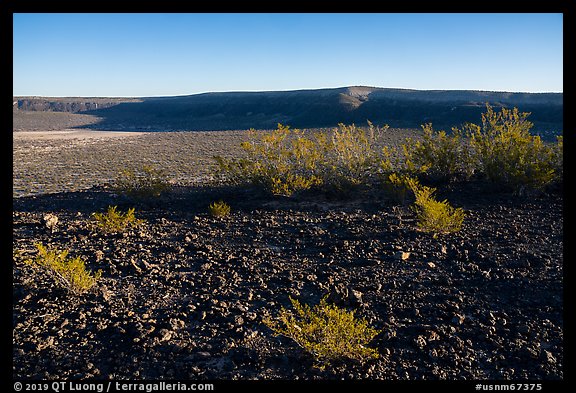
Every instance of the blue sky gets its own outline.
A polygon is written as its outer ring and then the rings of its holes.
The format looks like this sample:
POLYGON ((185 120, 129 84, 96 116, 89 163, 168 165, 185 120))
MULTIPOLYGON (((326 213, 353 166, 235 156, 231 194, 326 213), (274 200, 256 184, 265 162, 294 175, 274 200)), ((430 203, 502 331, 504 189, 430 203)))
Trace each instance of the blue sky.
POLYGON ((226 14, 47 14, 13 14, 13 94, 47 96, 119 96, 130 97, 192 94, 213 91, 255 91, 308 89, 360 85, 430 90, 435 89, 448 90, 463 89, 496 91, 563 92, 563 14, 226 14))

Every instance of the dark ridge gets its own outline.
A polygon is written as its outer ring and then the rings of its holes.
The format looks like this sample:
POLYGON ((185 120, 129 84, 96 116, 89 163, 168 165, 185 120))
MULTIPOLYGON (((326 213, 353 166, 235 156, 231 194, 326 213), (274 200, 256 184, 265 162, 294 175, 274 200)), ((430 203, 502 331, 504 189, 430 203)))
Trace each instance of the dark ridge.
POLYGON ((176 131, 243 129, 251 128, 270 129, 281 123, 300 128, 329 127, 342 123, 366 124, 367 119, 378 125, 388 124, 392 127, 416 128, 425 123, 432 122, 435 128, 449 128, 467 122, 478 123, 487 102, 496 107, 517 107, 524 112, 531 112, 530 120, 535 124, 534 131, 557 133, 563 129, 563 93, 534 93, 457 90, 415 90, 355 86, 329 89, 257 92, 219 92, 167 97, 121 98, 92 98, 72 97, 60 98, 38 97, 14 97, 13 106, 15 111, 42 111, 79 113, 97 116, 100 121, 81 127, 104 130, 124 130, 176 131))

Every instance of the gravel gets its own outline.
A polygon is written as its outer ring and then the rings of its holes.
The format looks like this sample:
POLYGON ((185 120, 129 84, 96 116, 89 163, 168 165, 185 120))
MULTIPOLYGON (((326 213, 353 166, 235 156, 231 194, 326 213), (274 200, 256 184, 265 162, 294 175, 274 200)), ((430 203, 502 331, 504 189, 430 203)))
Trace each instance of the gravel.
POLYGON ((136 205, 100 186, 87 190, 15 198, 13 206, 13 248, 20 251, 13 264, 13 378, 53 379, 86 378, 143 379, 375 379, 380 380, 461 379, 563 379, 563 231, 562 196, 556 193, 521 198, 492 191, 482 183, 445 186, 439 194, 467 211, 462 232, 437 238, 417 230, 413 215, 405 208, 399 221, 398 211, 379 193, 359 194, 342 201, 325 195, 308 195, 290 199, 269 197, 249 188, 205 187, 175 187, 172 192, 152 203, 136 205), (309 304, 317 304, 324 295, 336 305, 353 310, 381 332, 370 345, 381 355, 363 364, 344 362, 322 370, 314 366, 313 358, 287 337, 276 337, 262 321, 267 316, 276 316, 282 307, 290 307, 289 295, 309 304), (69 294, 49 277, 22 261, 34 255, 34 242, 70 249, 71 255, 84 257, 90 270, 103 269, 102 277, 93 291, 79 298, 69 294), (105 210, 108 205, 118 205, 122 211, 134 205, 138 216, 147 222, 125 233, 107 235, 96 232, 90 224, 90 213, 105 210), (232 206, 231 216, 213 219, 207 212, 208 203, 222 198, 232 206), (58 217, 55 224, 47 228, 45 216, 58 217))

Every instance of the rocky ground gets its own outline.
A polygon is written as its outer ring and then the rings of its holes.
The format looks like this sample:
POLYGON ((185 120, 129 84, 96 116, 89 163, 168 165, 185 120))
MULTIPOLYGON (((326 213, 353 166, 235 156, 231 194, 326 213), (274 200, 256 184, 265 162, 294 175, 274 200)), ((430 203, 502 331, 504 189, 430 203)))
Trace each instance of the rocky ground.
MULTIPOLYGON (((203 182, 213 171, 215 154, 234 156, 246 132, 139 133, 128 137, 59 137, 54 133, 37 138, 14 133, 13 228, 13 377, 40 379, 96 378, 101 379, 304 379, 434 380, 438 379, 563 380, 563 198, 561 192, 521 197, 503 193, 484 183, 453 184, 440 187, 439 196, 465 209, 467 215, 461 233, 436 238, 417 230, 411 210, 396 206, 378 192, 354 194, 342 199, 327 195, 307 195, 289 199, 269 197, 249 188, 210 187, 203 182), (313 359, 289 338, 274 335, 262 318, 277 316, 282 306, 290 308, 289 296, 314 305, 326 294, 333 303, 356 312, 381 332, 371 344, 381 356, 364 364, 346 362, 322 369, 315 367, 313 359), (35 242, 70 250, 71 256, 82 256, 91 270, 102 269, 102 277, 92 292, 80 297, 69 294, 48 275, 23 262, 35 255, 35 242), (136 204, 104 187, 123 167, 158 163, 170 176, 174 189, 156 201, 136 204), (123 234, 103 234, 94 229, 90 215, 111 205, 118 205, 121 211, 133 206, 146 223, 123 234), (207 213, 208 204, 221 198, 233 207, 230 217, 214 218, 207 213), (56 226, 48 228, 43 217, 49 213, 58 217, 56 226)), ((69 113, 70 118, 33 116, 20 118, 24 130, 62 130, 86 120, 69 113)), ((391 129, 390 140, 400 140, 414 132, 391 129)))
POLYGON ((178 187, 154 203, 136 205, 137 215, 147 221, 142 226, 119 235, 104 235, 90 227, 90 214, 115 204, 125 209, 133 204, 103 188, 15 199, 13 211, 13 249, 20 251, 13 264, 13 378, 218 379, 373 379, 390 380, 471 379, 542 380, 563 378, 563 302, 562 298, 563 230, 562 197, 557 192, 526 199, 493 192, 484 184, 445 187, 440 194, 468 212, 462 232, 436 238, 415 229, 414 217, 407 209, 395 207, 379 194, 357 195, 341 201, 321 194, 292 199, 272 198, 248 189, 178 187), (276 336, 263 322, 265 316, 276 316, 282 306, 289 307, 289 296, 314 305, 326 294, 339 306, 354 310, 381 332, 371 344, 381 356, 364 364, 347 362, 322 369, 314 367, 313 359, 290 339, 276 336), (73 297, 46 275, 21 261, 34 255, 34 241, 70 249, 72 255, 86 258, 90 270, 102 269, 103 274, 94 291, 82 297, 73 297), (228 218, 214 218, 207 214, 207 204, 223 197, 234 209, 228 218), (52 232, 42 221, 46 213, 56 214, 58 223, 52 232))

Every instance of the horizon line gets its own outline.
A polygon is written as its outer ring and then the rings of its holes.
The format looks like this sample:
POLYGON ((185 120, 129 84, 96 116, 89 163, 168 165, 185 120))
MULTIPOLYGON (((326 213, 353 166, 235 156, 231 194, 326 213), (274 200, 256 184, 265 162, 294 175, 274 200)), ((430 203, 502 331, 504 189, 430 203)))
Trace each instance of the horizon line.
POLYGON ((17 95, 13 94, 13 97, 27 97, 50 98, 126 98, 135 99, 173 97, 182 97, 205 94, 216 93, 261 93, 284 92, 310 91, 319 90, 333 90, 358 87, 359 88, 367 88, 391 90, 401 90, 427 92, 461 92, 465 91, 472 92, 499 93, 528 94, 563 94, 563 91, 520 91, 498 90, 466 89, 421 89, 401 87, 383 87, 363 85, 350 85, 346 86, 311 88, 285 89, 271 90, 214 90, 191 93, 173 94, 144 95, 140 96, 120 95, 39 95, 35 94, 17 95))

